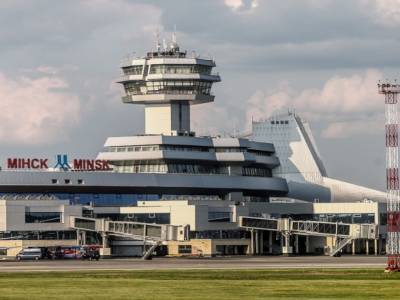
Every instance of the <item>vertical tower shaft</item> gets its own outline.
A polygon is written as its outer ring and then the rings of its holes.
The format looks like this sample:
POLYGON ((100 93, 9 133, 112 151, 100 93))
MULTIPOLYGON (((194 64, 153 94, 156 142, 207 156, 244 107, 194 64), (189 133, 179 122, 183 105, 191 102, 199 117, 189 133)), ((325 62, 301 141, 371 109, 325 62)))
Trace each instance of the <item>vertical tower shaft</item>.
POLYGON ((386 170, 387 192, 387 254, 388 258, 387 263, 387 270, 392 271, 400 271, 400 209, 399 186, 399 158, 398 129, 399 125, 398 118, 398 94, 400 91, 400 86, 387 83, 386 84, 378 84, 379 92, 385 96, 385 124, 386 146, 386 170))

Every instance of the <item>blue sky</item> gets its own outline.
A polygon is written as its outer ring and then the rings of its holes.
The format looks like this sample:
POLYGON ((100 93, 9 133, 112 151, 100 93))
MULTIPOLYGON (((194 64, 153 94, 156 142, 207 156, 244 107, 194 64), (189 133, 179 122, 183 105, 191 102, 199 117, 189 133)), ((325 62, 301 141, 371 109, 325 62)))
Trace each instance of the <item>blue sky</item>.
POLYGON ((383 189, 385 160, 383 128, 383 100, 377 93, 376 84, 379 79, 396 78, 400 64, 399 48, 400 0, 394 0, 201 0, 162 0, 157 1, 105 0, 36 1, 2 0, 0 4, 0 110, 0 158, 3 165, 6 157, 25 156, 51 157, 58 153, 68 153, 73 156, 94 157, 108 136, 130 135, 143 132, 143 107, 124 104, 119 100, 123 90, 113 81, 120 75, 119 62, 127 55, 141 55, 155 47, 155 34, 157 30, 168 40, 176 24, 178 41, 182 49, 213 57, 223 80, 214 87, 215 103, 196 107, 193 111, 193 127, 200 134, 230 133, 234 130, 248 131, 251 118, 260 119, 282 110, 294 109, 310 123, 330 176, 373 187, 383 189))

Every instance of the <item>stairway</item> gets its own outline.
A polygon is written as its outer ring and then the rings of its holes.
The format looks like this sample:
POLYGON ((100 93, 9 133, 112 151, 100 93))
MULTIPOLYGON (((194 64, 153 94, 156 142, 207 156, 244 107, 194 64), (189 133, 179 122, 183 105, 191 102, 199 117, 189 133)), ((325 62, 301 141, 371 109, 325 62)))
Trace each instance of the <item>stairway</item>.
POLYGON ((143 260, 147 260, 151 259, 151 257, 156 248, 161 245, 161 242, 159 241, 157 242, 156 242, 146 251, 142 257, 143 260))
POLYGON ((330 256, 334 256, 339 253, 340 249, 341 250, 352 241, 352 238, 348 237, 349 238, 344 238, 340 240, 332 250, 330 254, 330 256))

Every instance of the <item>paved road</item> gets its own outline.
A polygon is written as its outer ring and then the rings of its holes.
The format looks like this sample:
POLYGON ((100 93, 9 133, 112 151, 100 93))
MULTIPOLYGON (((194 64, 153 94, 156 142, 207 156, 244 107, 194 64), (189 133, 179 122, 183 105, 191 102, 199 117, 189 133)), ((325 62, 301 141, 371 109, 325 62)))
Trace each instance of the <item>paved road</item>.
POLYGON ((0 262, 0 272, 16 272, 39 271, 67 271, 100 270, 150 270, 181 269, 247 269, 252 268, 262 269, 297 268, 385 268, 386 258, 382 256, 377 257, 373 256, 345 256, 337 258, 336 257, 320 256, 292 257, 270 256, 268 257, 235 257, 213 258, 155 258, 149 261, 144 261, 140 259, 106 259, 98 261, 62 260, 22 261, 24 262, 10 261, 4 261, 0 262))

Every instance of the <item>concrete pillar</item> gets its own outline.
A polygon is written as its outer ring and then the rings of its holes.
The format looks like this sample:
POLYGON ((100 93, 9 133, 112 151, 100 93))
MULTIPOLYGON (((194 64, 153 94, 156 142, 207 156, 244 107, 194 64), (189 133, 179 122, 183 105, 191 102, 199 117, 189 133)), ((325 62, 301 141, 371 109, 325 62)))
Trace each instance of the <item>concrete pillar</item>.
POLYGON ((273 248, 272 250, 273 246, 273 240, 272 235, 273 237, 273 232, 271 231, 268 232, 269 238, 269 254, 272 254, 273 252, 273 248))
POLYGON ((102 248, 99 249, 100 255, 102 258, 106 258, 111 256, 111 249, 109 247, 108 238, 106 234, 106 233, 103 232, 102 235, 102 248))
POLYGON ((374 255, 378 255, 378 239, 374 239, 374 255))
POLYGON ((366 239, 366 255, 369 255, 369 239, 366 239))
POLYGON ((258 255, 259 253, 259 230, 255 230, 255 254, 258 255))
POLYGON ((282 249, 282 254, 285 255, 289 255, 293 253, 293 249, 290 245, 290 236, 289 234, 285 234, 283 235, 284 241, 284 245, 282 249))
POLYGON ((356 249, 355 244, 355 240, 352 240, 352 255, 355 255, 356 249))
POLYGON ((260 250, 259 254, 263 255, 264 253, 264 237, 265 231, 261 231, 259 232, 260 234, 260 250))
POLYGON ((81 234, 82 234, 81 239, 81 244, 84 245, 86 244, 86 231, 82 231, 81 234))
POLYGON ((251 232, 250 247, 250 255, 254 255, 255 254, 254 251, 254 231, 253 229, 249 232, 251 232))
POLYGON ((309 236, 306 236, 306 254, 310 253, 310 243, 309 236))
POLYGON ((107 234, 103 232, 102 235, 102 246, 103 248, 107 248, 108 246, 108 239, 107 234))
POLYGON ((299 254, 299 240, 298 235, 295 235, 295 249, 296 247, 295 252, 297 254, 299 254))

